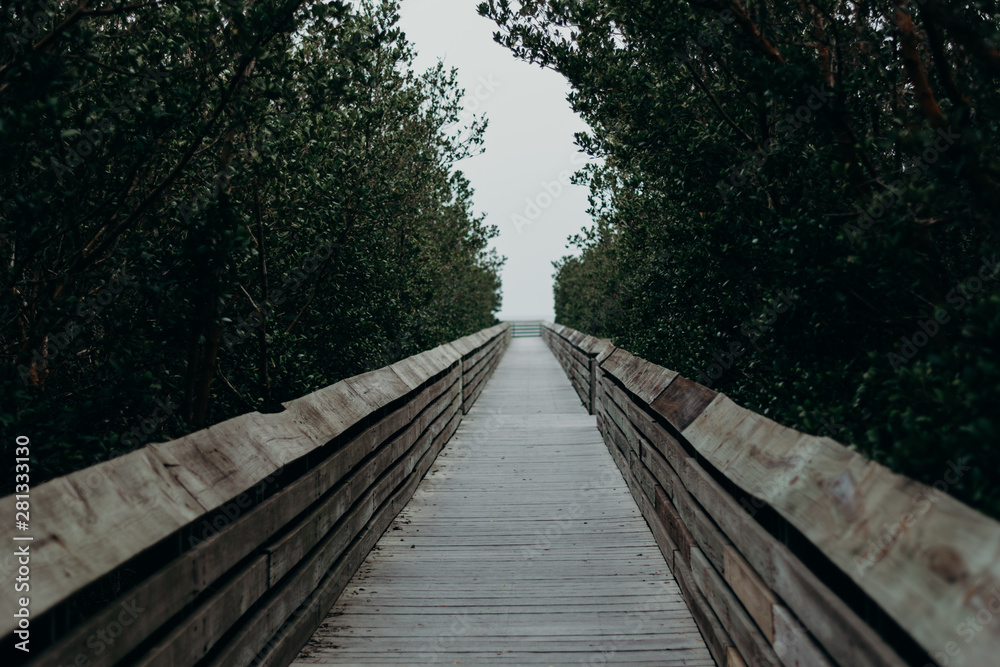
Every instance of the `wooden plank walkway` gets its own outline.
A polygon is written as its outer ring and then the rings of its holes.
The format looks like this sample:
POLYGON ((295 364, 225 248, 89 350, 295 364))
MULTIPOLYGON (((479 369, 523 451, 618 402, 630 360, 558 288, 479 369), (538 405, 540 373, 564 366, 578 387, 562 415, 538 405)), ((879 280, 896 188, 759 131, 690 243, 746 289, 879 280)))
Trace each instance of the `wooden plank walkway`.
POLYGON ((594 417, 587 414, 559 365, 540 338, 516 338, 486 388, 407 505, 383 536, 293 665, 402 664, 638 664, 711 666, 715 664, 648 528, 600 436, 594 417))

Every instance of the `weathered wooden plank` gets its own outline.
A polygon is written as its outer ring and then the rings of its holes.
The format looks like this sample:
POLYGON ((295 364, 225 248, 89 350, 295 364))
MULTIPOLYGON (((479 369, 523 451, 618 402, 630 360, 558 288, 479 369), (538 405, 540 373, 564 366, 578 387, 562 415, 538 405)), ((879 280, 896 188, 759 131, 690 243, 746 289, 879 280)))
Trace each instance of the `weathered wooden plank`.
POLYGON ((473 344, 470 352, 463 356, 463 363, 465 368, 469 368, 475 365, 485 357, 493 353, 497 346, 501 345, 504 339, 505 330, 504 331, 497 327, 466 338, 473 344))
POLYGON ((590 356, 594 358, 598 357, 611 343, 609 339, 602 339, 591 336, 585 336, 580 345, 581 349, 585 351, 590 356))
POLYGON ((597 399, 597 362, 592 358, 588 367, 587 379, 590 384, 590 391, 587 395, 587 412, 594 415, 594 403, 597 399))
MULTIPOLYGON (((673 560, 677 547, 663 525, 659 520, 651 503, 646 500, 644 495, 641 494, 639 503, 640 509, 669 568, 673 571, 673 560)), ((637 495, 633 493, 633 498, 637 495)), ((626 480, 630 482, 633 480, 626 480)))
MULTIPOLYGON (((605 414, 607 418, 605 422, 606 428, 604 435, 609 438, 609 445, 613 444, 618 450, 623 457, 627 457, 630 452, 633 451, 632 445, 628 440, 626 434, 623 430, 621 424, 615 419, 618 415, 614 413, 614 406, 608 405, 605 414)), ((626 471, 628 469, 627 458, 624 458, 626 471)), ((619 468, 623 467, 619 464, 619 468)))
POLYGON ((501 339, 496 338, 485 346, 477 353, 475 361, 469 361, 463 362, 464 374, 466 378, 481 377, 486 375, 504 349, 501 339))
MULTIPOLYGON (((635 612, 610 612, 603 615, 600 621, 593 621, 593 614, 586 613, 569 615, 559 614, 542 624, 540 614, 509 614, 504 623, 504 634, 519 637, 518 648, 536 647, 544 651, 556 649, 550 644, 571 643, 577 651, 588 643, 599 644, 601 640, 592 638, 593 633, 600 633, 608 623, 618 624, 635 618, 635 612)), ((426 641, 425 632, 420 626, 424 621, 435 621, 419 613, 402 614, 376 614, 364 619, 363 627, 353 627, 349 621, 332 622, 321 630, 323 634, 342 644, 351 644, 352 639, 392 641, 394 647, 426 641)), ((704 648, 704 644, 693 632, 686 636, 670 632, 672 622, 687 620, 693 630, 694 625, 687 610, 679 612, 658 612, 656 623, 647 624, 644 632, 632 633, 630 643, 644 643, 639 648, 654 648, 659 650, 704 648), (662 629, 675 636, 657 636, 662 629)), ((492 636, 498 620, 491 614, 466 617, 467 634, 476 639, 477 648, 487 648, 497 642, 509 642, 507 636, 492 636)))
POLYGON ((600 353, 609 342, 607 339, 598 339, 590 335, 547 322, 543 322, 542 325, 543 336, 558 338, 561 344, 581 351, 590 356, 595 356, 600 353))
POLYGON ((683 522, 675 507, 661 486, 657 483, 655 493, 656 493, 654 509, 656 514, 666 533, 675 545, 677 550, 686 563, 690 563, 690 549, 695 543, 694 538, 683 522))
POLYGON ((783 664, 789 667, 831 667, 831 663, 823 652, 809 636, 809 631, 804 628, 786 607, 776 603, 770 615, 774 618, 774 651, 783 664))
POLYGON ((582 350, 576 342, 571 342, 567 349, 571 361, 574 365, 585 366, 589 364, 589 355, 582 350))
POLYGON ((674 502, 677 509, 686 508, 681 520, 690 528, 697 529, 697 540, 719 569, 723 567, 724 541, 718 539, 717 531, 710 530, 711 522, 693 509, 684 489, 688 489, 738 547, 771 589, 786 599, 794 610, 822 641, 826 649, 847 664, 903 664, 881 638, 823 584, 792 554, 754 521, 747 519, 747 510, 756 511, 749 502, 742 508, 683 450, 682 446, 647 414, 637 408, 610 379, 603 388, 609 402, 616 400, 628 406, 637 427, 665 460, 671 461, 672 468, 651 466, 667 494, 682 493, 674 502))
POLYGON ((637 483, 642 492, 650 503, 655 502, 655 487, 658 486, 651 474, 642 463, 640 453, 633 451, 630 460, 630 468, 637 483))
POLYGON ((746 664, 739 652, 735 647, 730 646, 727 650, 726 663, 726 667, 746 667, 746 664))
POLYGON ((438 354, 432 355, 427 352, 412 356, 395 363, 389 367, 412 389, 417 389, 433 377, 456 366, 461 374, 461 357, 455 350, 448 348, 443 348, 446 354, 438 354))
MULTIPOLYGON (((419 459, 431 446, 434 437, 445 427, 443 423, 436 431, 434 425, 421 437, 405 460, 401 460, 368 491, 336 528, 329 532, 313 551, 295 567, 254 614, 240 628, 221 651, 213 657, 209 664, 221 667, 233 665, 248 665, 275 635, 300 605, 304 603, 317 588, 328 571, 378 512, 385 500, 404 478, 410 474, 419 459)), ((458 411, 460 404, 457 396, 444 415, 436 421, 435 425, 450 419, 458 411)))
MULTIPOLYGON (((284 430, 268 433, 264 415, 251 414, 209 428, 194 434, 200 436, 182 438, 168 443, 151 445, 146 448, 160 456, 165 463, 167 474, 189 491, 206 511, 211 511, 252 488, 260 481, 313 448, 309 446, 298 447, 294 455, 285 454, 281 449, 295 439, 288 435, 290 431, 284 430)), ((302 444, 309 442, 300 438, 302 444)))
POLYGON ((259 657, 258 667, 284 667, 291 663, 301 648, 320 625, 328 612, 398 512, 412 496, 417 486, 447 441, 451 438, 461 419, 457 408, 450 421, 423 456, 408 480, 385 504, 377 516, 373 518, 340 560, 323 579, 312 594, 305 600, 296 613, 266 646, 259 657))
POLYGON ((842 664, 875 666, 880 665, 900 666, 905 664, 874 630, 863 621, 783 544, 768 533, 732 497, 693 460, 687 459, 679 463, 683 471, 685 485, 699 501, 771 590, 783 600, 821 642, 828 652, 842 664))
POLYGON ((401 379, 393 369, 385 367, 345 379, 344 381, 369 407, 370 412, 375 412, 396 400, 409 394, 411 389, 405 381, 401 379))
MULTIPOLYGON (((436 400, 441 394, 453 386, 459 383, 460 368, 456 365, 428 385, 424 389, 409 397, 406 403, 365 430, 357 439, 362 449, 366 454, 371 452, 393 434, 407 426, 425 410, 429 404, 436 400)), ((340 477, 334 477, 330 482, 336 482, 340 477)))
POLYGON ((601 367, 606 370, 627 389, 647 404, 651 403, 677 375, 677 373, 635 356, 622 349, 618 348, 601 362, 601 367))
POLYGON ((470 356, 485 345, 492 342, 496 339, 502 340, 509 336, 510 328, 510 323, 503 323, 470 335, 449 343, 452 347, 458 351, 464 359, 470 356))
POLYGON ((325 445, 368 415, 369 410, 365 402, 345 383, 339 382, 302 397, 283 403, 286 412, 276 416, 288 428, 293 427, 307 436, 316 447, 325 445))
MULTIPOLYGON (((603 384, 603 391, 610 401, 609 408, 618 410, 627 416, 635 431, 642 434, 646 441, 668 462, 686 459, 688 455, 679 442, 658 424, 654 422, 652 417, 640 407, 618 387, 612 378, 603 384)), ((664 480, 660 480, 668 494, 672 495, 671 486, 664 480)))
MULTIPOLYGON (((107 574, 142 550, 150 547, 204 513, 204 509, 192 494, 169 475, 162 460, 148 447, 41 485, 31 492, 33 518, 31 525, 34 541, 31 547, 31 608, 33 615, 41 615, 76 591, 107 574)), ((14 609, 18 595, 13 585, 0 587, 0 603, 6 609, 14 609)), ((1 634, 12 634, 17 622, 12 613, 4 615, 0 621, 1 634)), ((14 496, 7 496, 0 505, 14 517, 14 496)))
POLYGON ((269 556, 269 584, 273 586, 303 558, 326 534, 378 477, 414 445, 428 427, 452 404, 458 399, 460 387, 455 382, 449 389, 435 399, 434 403, 393 440, 381 447, 378 453, 359 467, 353 469, 341 479, 342 486, 331 496, 311 511, 309 515, 273 544, 266 549, 269 556))
MULTIPOLYGON (((91 665, 110 664, 124 656, 215 582, 220 576, 319 496, 357 460, 365 456, 389 434, 406 425, 438 391, 438 385, 454 383, 461 372, 458 356, 438 347, 413 359, 347 380, 286 404, 286 412, 275 415, 247 414, 169 443, 156 444, 41 486, 33 492, 34 505, 45 519, 34 522, 32 610, 36 617, 140 553, 218 509, 228 507, 225 524, 194 532, 199 543, 128 591, 126 601, 112 603, 66 635, 37 659, 53 664, 76 661, 93 628, 107 626, 122 613, 121 605, 144 610, 129 626, 129 632, 89 660, 91 665), (313 452, 376 411, 406 397, 412 399, 362 432, 351 444, 271 498, 254 507, 256 494, 282 467, 313 452), (456 371, 415 396, 413 391, 450 366, 456 371)), ((239 611, 259 596, 260 561, 251 562, 180 622, 166 637, 194 638, 200 655, 206 651, 239 611)), ((176 644, 161 644, 145 659, 187 662, 194 654, 176 644)), ((509 340, 509 324, 491 328, 488 353, 494 354, 509 340)))
MULTIPOLYGON (((132 623, 127 634, 105 648, 101 655, 90 658, 92 666, 111 664, 125 655, 209 586, 212 582, 268 538, 284 528, 289 521, 323 494, 371 451, 410 414, 409 406, 404 406, 368 428, 354 440, 303 476, 259 505, 251 507, 253 494, 243 494, 227 504, 226 519, 223 525, 204 523, 204 528, 197 527, 191 536, 193 548, 129 591, 124 601, 110 604, 38 658, 41 664, 58 664, 71 661, 86 648, 86 640, 94 631, 113 623, 122 610, 122 604, 145 610, 132 623)), ((450 384, 456 386, 457 372, 441 378, 411 402, 422 407, 450 384)))
MULTIPOLYGON (((734 650, 728 633, 704 595, 699 591, 691 572, 690 559, 691 541, 683 556, 658 519, 658 515, 642 493, 632 492, 636 499, 659 545, 665 556, 671 552, 664 550, 673 547, 672 559, 668 561, 701 632, 717 664, 726 664, 734 650)), ((612 454, 630 485, 639 485, 623 456, 614 451, 612 446, 612 454)), ((658 484, 655 488, 655 497, 666 499, 663 489, 658 484)), ((615 438, 616 433, 607 433, 606 437, 615 438)), ((614 429, 616 424, 612 423, 609 428, 614 429)), ((619 431, 616 437, 623 437, 619 431)))
POLYGON ((497 355, 488 359, 488 363, 476 379, 475 386, 473 389, 474 401, 484 388, 486 383, 492 375, 499 362, 499 355, 503 353, 498 350, 497 355))
MULTIPOLYGON (((712 519, 690 495, 679 477, 671 466, 659 466, 657 472, 664 477, 655 479, 662 487, 672 489, 672 501, 684 525, 717 569, 722 570, 724 566, 724 553, 729 541, 717 527, 712 519)), ((616 426, 620 427, 630 442, 645 443, 644 449, 649 449, 649 443, 638 431, 633 423, 619 411, 615 398, 627 400, 617 388, 609 387, 609 394, 612 399, 608 404, 609 412, 616 426)))
MULTIPOLYGON (((764 500, 811 541, 930 653, 954 639, 954 630, 964 619, 988 610, 989 601, 1000 599, 1000 524, 940 492, 896 474, 829 439, 806 436, 738 406, 721 395, 685 430, 683 435, 726 477, 750 495, 764 500)), ((991 624, 951 660, 954 665, 983 665, 1000 653, 1000 624, 991 624)), ((963 467, 955 465, 947 473, 956 480, 963 467)))
POLYGON ((194 611, 187 615, 161 640, 144 656, 131 663, 135 667, 173 667, 177 665, 193 665, 205 655, 230 628, 267 590, 267 558, 260 555, 194 611))
POLYGON ((499 337, 494 339, 482 342, 471 354, 463 359, 463 373, 467 375, 474 375, 480 371, 484 366, 486 361, 500 345, 499 337))
POLYGON ((830 667, 830 663, 827 658, 811 639, 807 631, 801 626, 788 609, 779 604, 775 604, 771 614, 774 620, 774 629, 775 635, 773 644, 776 654, 783 664, 789 667, 830 667))
POLYGON ((589 366, 585 366, 580 364, 573 364, 572 368, 574 376, 579 384, 580 389, 585 391, 586 396, 589 396, 590 386, 590 377, 589 366))
POLYGON ((564 349, 569 366, 574 369, 581 370, 589 366, 590 357, 580 350, 571 346, 564 349))
MULTIPOLYGON (((541 665, 547 667, 558 665, 571 665, 579 667, 579 656, 575 660, 568 658, 552 659, 551 654, 528 651, 512 651, 505 653, 496 650, 479 652, 472 649, 461 652, 464 663, 479 665, 541 665)), ((691 661, 685 658, 665 656, 655 651, 644 652, 651 657, 645 659, 637 657, 638 653, 631 653, 626 656, 614 652, 605 658, 609 664, 626 665, 657 665, 661 667, 714 667, 715 662, 691 661)), ((407 665, 422 664, 429 659, 434 659, 434 655, 424 650, 394 652, 389 658, 381 653, 359 654, 356 660, 357 665, 407 665)), ((333 657, 311 657, 302 664, 320 665, 336 667, 339 663, 333 657)), ((605 650, 591 651, 596 657, 605 657, 605 650)))
MULTIPOLYGON (((199 595, 224 572, 256 547, 263 538, 276 532, 297 513, 272 497, 220 531, 207 524, 204 532, 195 532, 196 546, 130 590, 119 599, 109 604, 37 657, 37 665, 72 664, 80 654, 88 655, 90 667, 102 667, 115 664, 199 595), (118 620, 121 613, 129 609, 143 610, 131 622, 129 629, 112 644, 104 644, 100 656, 94 655, 86 643, 98 630, 106 628, 118 620)), ((234 512, 243 510, 238 503, 234 503, 234 512)))
POLYGON ((650 404, 651 408, 660 415, 679 432, 684 430, 714 399, 717 393, 697 383, 677 375, 650 404))
POLYGON ((702 551, 695 546, 691 552, 691 570, 696 583, 732 639, 740 654, 753 665, 778 666, 779 662, 770 644, 762 635, 754 622, 702 551))
POLYGON ((465 392, 466 397, 463 402, 463 412, 467 413, 475 403, 498 364, 506 349, 507 348, 498 344, 493 350, 490 356, 484 359, 484 366, 472 382, 472 384, 465 392))
POLYGON ((765 638, 773 644, 775 636, 772 608, 777 602, 774 595, 734 547, 727 545, 724 551, 724 567, 723 576, 726 582, 747 611, 757 624, 765 638))
MULTIPOLYGON (((476 610, 467 632, 453 643, 462 652, 451 657, 448 645, 413 659, 410 663, 473 661, 462 647, 491 646, 502 641, 512 655, 531 655, 524 650, 544 651, 545 664, 578 663, 582 646, 593 645, 619 663, 640 664, 651 654, 659 664, 711 665, 711 657, 675 587, 655 543, 594 425, 595 418, 585 414, 556 357, 545 350, 543 339, 517 338, 457 433, 421 484, 415 496, 359 570, 314 640, 297 659, 296 664, 316 663, 320 655, 338 663, 390 662, 397 654, 418 655, 424 644, 436 642, 454 619, 447 606, 463 602, 464 615, 476 610), (503 640, 476 633, 492 625, 503 640), (638 623, 638 640, 628 640, 626 633, 638 623)), ((650 501, 640 493, 652 516, 650 501)))
POLYGON ((605 413, 615 424, 622 433, 631 450, 641 455, 644 443, 648 448, 648 441, 639 434, 614 398, 614 388, 609 391, 611 398, 605 406, 605 413))
MULTIPOLYGON (((100 655, 91 657, 91 665, 113 664, 203 591, 213 581, 262 542, 282 528, 293 517, 322 494, 373 448, 373 444, 395 430, 409 414, 408 406, 404 406, 367 429, 354 441, 298 480, 259 506, 251 507, 252 500, 249 494, 241 495, 228 504, 227 519, 222 527, 206 523, 203 530, 196 529, 192 538, 197 546, 132 589, 123 603, 113 602, 38 658, 41 664, 58 664, 72 661, 80 652, 87 653, 86 640, 96 629, 108 627, 122 611, 122 604, 145 611, 131 623, 127 634, 105 648, 100 655)), ((453 385, 457 375, 451 374, 429 387, 412 404, 423 405, 431 397, 437 396, 450 380, 453 385)))
POLYGON ((468 358, 463 360, 463 379, 466 384, 478 383, 487 377, 495 365, 496 360, 506 348, 504 338, 500 334, 484 344, 481 348, 468 358))
POLYGON ((727 631, 718 618, 707 600, 699 590, 690 568, 689 561, 675 553, 673 560, 674 564, 672 570, 681 591, 697 623, 699 629, 717 665, 728 665, 728 656, 734 645, 727 631))

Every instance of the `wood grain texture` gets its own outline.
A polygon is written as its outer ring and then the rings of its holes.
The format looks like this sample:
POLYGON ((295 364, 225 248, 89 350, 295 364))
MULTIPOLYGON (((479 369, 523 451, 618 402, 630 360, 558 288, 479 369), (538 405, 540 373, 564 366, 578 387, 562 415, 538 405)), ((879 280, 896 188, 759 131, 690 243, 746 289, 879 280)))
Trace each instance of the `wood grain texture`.
POLYGON ((824 648, 846 665, 903 665, 902 661, 887 644, 783 545, 751 518, 747 508, 756 511, 752 505, 743 506, 725 491, 684 449, 679 442, 627 397, 611 378, 603 383, 604 402, 612 414, 624 405, 630 417, 626 426, 642 433, 653 447, 644 450, 650 469, 674 504, 686 528, 695 534, 695 540, 719 568, 724 568, 723 558, 726 542, 713 527, 717 525, 739 550, 770 589, 787 601, 788 605, 822 642, 824 648))
MULTIPOLYGON (((460 356, 443 346, 382 369, 351 378, 285 404, 285 412, 268 416, 252 412, 167 443, 153 444, 119 458, 52 481, 33 490, 33 509, 41 519, 33 522, 31 609, 38 617, 148 549, 164 544, 182 529, 194 529, 198 544, 184 545, 180 556, 138 582, 131 590, 58 638, 33 664, 57 664, 74 661, 81 651, 91 653, 86 643, 95 630, 112 623, 126 603, 144 610, 121 638, 90 659, 90 665, 113 664, 169 621, 175 624, 167 636, 196 642, 202 654, 262 592, 258 563, 250 569, 229 569, 277 532, 394 433, 407 425, 449 386, 459 387, 460 356), (271 498, 256 506, 240 500, 252 497, 287 464, 301 460, 363 420, 374 422, 350 443, 271 498), (239 501, 239 507, 223 527, 198 533, 198 522, 239 501), (174 616, 225 575, 230 578, 184 620, 174 616), (384 414, 393 402, 397 409, 384 414)), ((495 358, 506 346, 510 326, 504 323, 470 339, 491 342, 490 354, 495 358)), ((190 650, 160 643, 158 658, 149 653, 146 659, 186 664, 195 659, 190 650)), ((0 598, 5 606, 13 607, 13 587, 3 587, 0 598)), ((8 614, 0 624, 9 633, 14 627, 8 614)), ((13 496, 0 500, 0 506, 13 505, 13 496)))
POLYGON ((395 492, 386 505, 361 533, 337 564, 329 571, 315 591, 287 622, 282 629, 255 659, 258 667, 285 667, 290 664, 318 627, 336 600, 393 518, 411 497, 417 485, 448 440, 454 433, 461 419, 457 411, 443 432, 436 438, 433 446, 423 456, 414 472, 403 486, 395 492))
POLYGON ((766 639, 773 644, 775 635, 772 607, 778 602, 774 595, 736 549, 728 544, 724 550, 724 569, 722 573, 726 582, 757 624, 766 639))
POLYGON ((367 489, 422 438, 433 438, 436 434, 432 425, 447 409, 459 399, 459 385, 455 383, 400 433, 360 466, 352 467, 349 474, 343 475, 335 492, 310 511, 308 516, 301 520, 278 540, 266 548, 269 558, 269 579, 273 586, 302 559, 339 520, 367 489))
POLYGON ((657 485, 656 491, 655 512, 666 533, 677 547, 678 554, 675 556, 683 558, 685 562, 690 563, 690 549, 695 544, 693 536, 683 522, 673 503, 668 497, 661 486, 657 485))
MULTIPOLYGON (((248 414, 169 443, 157 444, 39 487, 33 494, 44 538, 33 545, 32 569, 57 578, 41 585, 32 610, 40 614, 133 557, 245 494, 286 465, 309 455, 354 426, 353 439, 276 494, 135 585, 126 597, 148 610, 91 666, 112 665, 146 641, 134 664, 245 664, 286 665, 318 624, 318 649, 297 659, 303 664, 375 663, 429 659, 563 663, 586 659, 627 664, 717 664, 902 665, 894 651, 785 546, 752 518, 765 503, 796 528, 930 652, 943 651, 967 619, 997 614, 1000 598, 1000 525, 930 488, 889 472, 829 439, 809 437, 739 407, 725 397, 595 338, 546 323, 539 338, 511 339, 510 325, 500 325, 289 402, 281 415, 248 414), (453 432, 457 432, 414 500, 383 535, 453 432), (735 497, 712 476, 720 474, 740 490, 735 497), (648 561, 651 545, 666 561, 648 561), (521 358, 502 356, 513 345, 521 358)), ((33 664, 70 663, 93 629, 121 614, 116 601, 67 633, 33 664)), ((985 623, 949 662, 954 665, 987 665, 1000 646, 1000 625, 985 623)), ((941 474, 944 481, 966 472, 957 464, 941 474)))
POLYGON ((434 438, 461 408, 457 395, 447 410, 410 450, 405 458, 399 461, 374 483, 359 501, 355 503, 349 514, 310 551, 269 595, 251 616, 240 624, 238 631, 214 657, 209 664, 218 667, 228 667, 232 665, 249 665, 276 635, 279 641, 282 627, 301 605, 305 604, 320 585, 329 569, 349 552, 349 547, 380 513, 386 500, 414 469, 420 457, 430 449, 434 438))
MULTIPOLYGON (((1000 524, 943 493, 896 474, 829 439, 804 435, 745 409, 720 395, 682 434, 714 466, 746 494, 763 500, 810 540, 919 643, 933 654, 955 639, 956 629, 968 618, 1000 607, 1000 524)), ((988 624, 948 662, 953 665, 989 665, 1000 652, 1000 623, 988 624)), ((960 467, 942 471, 942 479, 963 473, 960 467)))
POLYGON ((193 612, 188 614, 161 640, 145 655, 131 663, 135 667, 172 667, 176 665, 191 665, 197 663, 264 593, 267 588, 267 557, 259 556, 253 560, 193 612))
POLYGON ((660 415, 678 431, 683 431, 714 399, 717 394, 712 390, 697 383, 677 375, 650 404, 651 408, 660 415))
MULTIPOLYGON (((451 373, 426 388, 413 403, 428 406, 391 443, 373 442, 369 435, 386 433, 385 424, 396 425, 398 416, 410 413, 406 405, 382 419, 312 470, 259 505, 252 507, 221 531, 194 534, 199 544, 133 589, 125 597, 129 604, 144 611, 129 627, 129 631, 98 655, 90 658, 91 667, 114 664, 252 550, 279 531, 336 483, 346 480, 340 488, 282 538, 265 549, 262 588, 241 573, 224 586, 225 599, 218 592, 187 616, 142 662, 152 664, 193 664, 190 644, 199 648, 198 657, 210 648, 241 614, 300 560, 386 466, 386 461, 398 458, 445 408, 458 399, 457 373, 451 373), (354 467, 376 447, 382 445, 381 453, 359 467, 354 467), (243 609, 235 616, 229 609, 243 609)), ((122 610, 121 604, 113 603, 39 658, 39 664, 67 664, 86 649, 86 638, 114 621, 122 610)))
POLYGON ((599 394, 598 384, 600 375, 599 364, 610 352, 609 348, 613 348, 609 340, 596 338, 561 326, 542 322, 541 336, 558 360, 584 405, 590 414, 597 414, 596 402, 599 394))
MULTIPOLYGON (((152 546, 206 512, 193 493, 169 474, 165 462, 155 449, 147 447, 118 458, 43 484, 32 491, 32 578, 31 601, 33 614, 40 615, 77 590, 105 575, 141 551, 152 546)), ((15 609, 16 594, 13 585, 0 587, 0 605, 7 609, 15 609)), ((17 624, 12 613, 0 619, 2 634, 11 634, 17 624)), ((8 496, 0 505, 14 517, 14 496, 8 496)))
POLYGON ((771 614, 773 619, 775 636, 773 644, 775 652, 782 664, 788 667, 830 667, 831 664, 824 653, 815 644, 806 629, 801 626, 788 609, 779 604, 774 604, 771 614))
POLYGON ((713 565, 699 548, 692 548, 691 561, 692 574, 699 589, 712 607, 720 621, 727 630, 741 656, 752 665, 777 667, 779 662, 768 640, 764 638, 759 629, 713 565))
POLYGON ((696 584, 688 562, 675 552, 673 561, 674 565, 673 571, 685 599, 695 618, 699 628, 709 647, 718 666, 728 665, 729 654, 735 647, 727 631, 718 618, 709 603, 701 593, 696 584))
POLYGON ((590 357, 596 357, 602 354, 611 343, 609 339, 600 339, 580 332, 576 332, 561 325, 556 325, 549 322, 544 322, 541 324, 543 331, 543 336, 546 336, 546 330, 552 335, 559 337, 574 347, 582 351, 590 357), (567 331, 577 335, 568 338, 564 337, 567 331))
POLYGON ((678 461, 685 485, 704 508, 771 590, 782 599, 839 662, 845 665, 864 665, 872 667, 887 665, 901 666, 905 664, 883 639, 835 594, 784 545, 749 517, 748 511, 731 496, 696 462, 690 458, 678 461))
POLYGON ((715 665, 651 535, 595 427, 595 418, 586 414, 555 359, 539 338, 516 338, 480 396, 407 505, 379 541, 315 635, 296 660, 295 665, 373 664, 488 663, 487 655, 514 664, 578 664, 591 658, 614 664, 715 665))
MULTIPOLYGON (((828 650, 842 658, 842 664, 902 664, 899 658, 876 633, 827 588, 782 544, 747 517, 747 512, 712 480, 676 439, 645 410, 654 411, 651 406, 643 407, 626 394, 621 381, 607 369, 602 368, 595 388, 598 398, 598 422, 610 448, 622 448, 623 456, 639 438, 650 445, 640 449, 644 466, 656 478, 676 510, 678 506, 685 508, 678 516, 687 533, 694 529, 693 541, 701 546, 721 573, 725 568, 724 558, 726 547, 733 549, 714 522, 721 520, 725 532, 744 549, 749 549, 748 566, 766 576, 765 588, 770 587, 787 597, 796 611, 814 628, 828 650), (710 508, 707 512, 699 509, 703 495, 710 508), (610 417, 611 427, 603 422, 610 417)), ((677 552, 687 558, 688 548, 677 552)), ((704 395, 695 402, 706 403, 704 395)), ((765 616, 761 614, 761 622, 766 625, 765 616)), ((677 377, 670 384, 684 379, 677 377)), ((679 539, 676 533, 669 540, 679 539)))
MULTIPOLYGON (((341 536, 336 543, 343 552, 334 568, 335 576, 327 575, 281 626, 275 625, 285 612, 274 613, 270 608, 287 609, 307 591, 316 577, 300 567, 292 581, 307 579, 292 586, 285 585, 281 592, 241 630, 222 653, 215 658, 213 665, 244 664, 257 654, 253 661, 259 664, 286 665, 319 622, 318 615, 325 614, 385 526, 408 499, 438 452, 457 427, 463 398, 461 384, 456 381, 451 389, 443 393, 374 458, 357 471, 352 470, 351 481, 300 524, 306 529, 295 529, 270 548, 272 585, 337 519, 351 502, 351 488, 363 489, 371 483, 388 462, 395 460, 409 448, 407 458, 390 473, 383 474, 372 489, 382 489, 359 507, 368 509, 362 514, 357 508, 339 530, 341 536), (399 484, 400 475, 407 475, 403 488, 408 490, 403 496, 398 493, 383 502, 381 496, 399 484), (348 547, 344 541, 355 533, 354 542, 348 547), (293 546, 296 556, 282 556, 293 546), (415 435, 421 433, 420 440, 411 447, 415 435), (273 636, 269 642, 263 643, 269 631, 273 636), (368 522, 363 529, 357 527, 364 521, 368 522)), ((468 336, 455 347, 462 349, 463 341, 474 364, 472 373, 464 373, 463 377, 475 376, 478 386, 468 400, 475 400, 506 347, 507 327, 497 327, 491 336, 468 336)), ((338 549, 327 547, 323 551, 335 557, 338 549)))
POLYGON ((601 362, 602 369, 606 370, 628 390, 646 404, 650 403, 677 377, 677 373, 647 361, 619 348, 601 362))

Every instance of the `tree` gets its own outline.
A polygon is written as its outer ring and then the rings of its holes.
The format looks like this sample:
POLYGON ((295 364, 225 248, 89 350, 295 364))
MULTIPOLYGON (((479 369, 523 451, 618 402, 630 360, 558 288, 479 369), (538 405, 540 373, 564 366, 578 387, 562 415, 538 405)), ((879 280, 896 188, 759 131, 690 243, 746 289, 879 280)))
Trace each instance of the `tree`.
POLYGON ((439 67, 418 75, 411 70, 412 51, 398 27, 395 3, 183 1, 127 5, 85 2, 5 4, 0 62, 0 148, 8 158, 0 167, 0 246, 5 262, 0 343, 8 360, 1 375, 4 432, 27 429, 32 437, 34 484, 153 441, 174 437, 250 410, 279 411, 281 402, 493 324, 499 304, 499 258, 486 247, 497 230, 471 211, 471 190, 455 163, 481 145, 482 122, 455 138, 448 132, 462 108, 454 73, 439 67))
POLYGON ((949 492, 1000 516, 1000 494, 989 479, 1000 463, 995 446, 1000 420, 992 406, 1000 388, 996 332, 1000 322, 993 261, 1000 204, 1000 166, 997 162, 997 4, 944 3, 940 0, 888 6, 870 3, 762 2, 568 0, 514 3, 501 0, 479 6, 500 28, 495 38, 517 56, 564 73, 572 87, 570 102, 591 128, 577 142, 605 165, 588 171, 596 228, 578 239, 584 254, 556 267, 557 321, 614 339, 622 347, 699 380, 788 425, 837 437, 908 475, 933 484, 948 468, 948 460, 976 465, 949 492), (614 317, 592 316, 602 297, 615 304, 614 317), (732 355, 734 342, 746 351, 732 355))

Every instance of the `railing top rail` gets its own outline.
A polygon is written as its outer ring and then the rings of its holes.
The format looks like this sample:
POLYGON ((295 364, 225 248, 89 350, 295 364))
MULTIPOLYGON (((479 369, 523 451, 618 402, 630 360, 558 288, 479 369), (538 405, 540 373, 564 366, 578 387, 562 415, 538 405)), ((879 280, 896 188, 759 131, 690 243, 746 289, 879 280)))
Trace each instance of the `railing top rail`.
POLYGON ((668 426, 719 474, 762 506, 770 507, 818 549, 929 654, 962 665, 992 664, 1000 653, 1000 623, 980 623, 967 643, 958 644, 959 633, 971 619, 1000 616, 1000 523, 944 493, 969 467, 955 464, 932 487, 900 475, 829 438, 803 434, 742 407, 724 395, 605 342, 563 326, 545 322, 544 326, 575 350, 597 359, 601 369, 634 396, 645 412, 668 426))
MULTIPOLYGON (((164 539, 252 489, 272 475, 340 436, 386 406, 419 390, 424 384, 503 335, 511 326, 503 323, 410 357, 383 368, 349 378, 283 404, 286 410, 276 414, 247 413, 169 442, 151 444, 116 458, 49 481, 32 490, 31 613, 36 618, 164 539)), ((12 584, 0 587, 0 607, 13 610, 19 595, 12 584)), ((17 626, 17 619, 8 613, 0 621, 0 635, 10 635, 17 626)), ((0 500, 0 506, 13 517, 16 498, 12 495, 0 500)))

